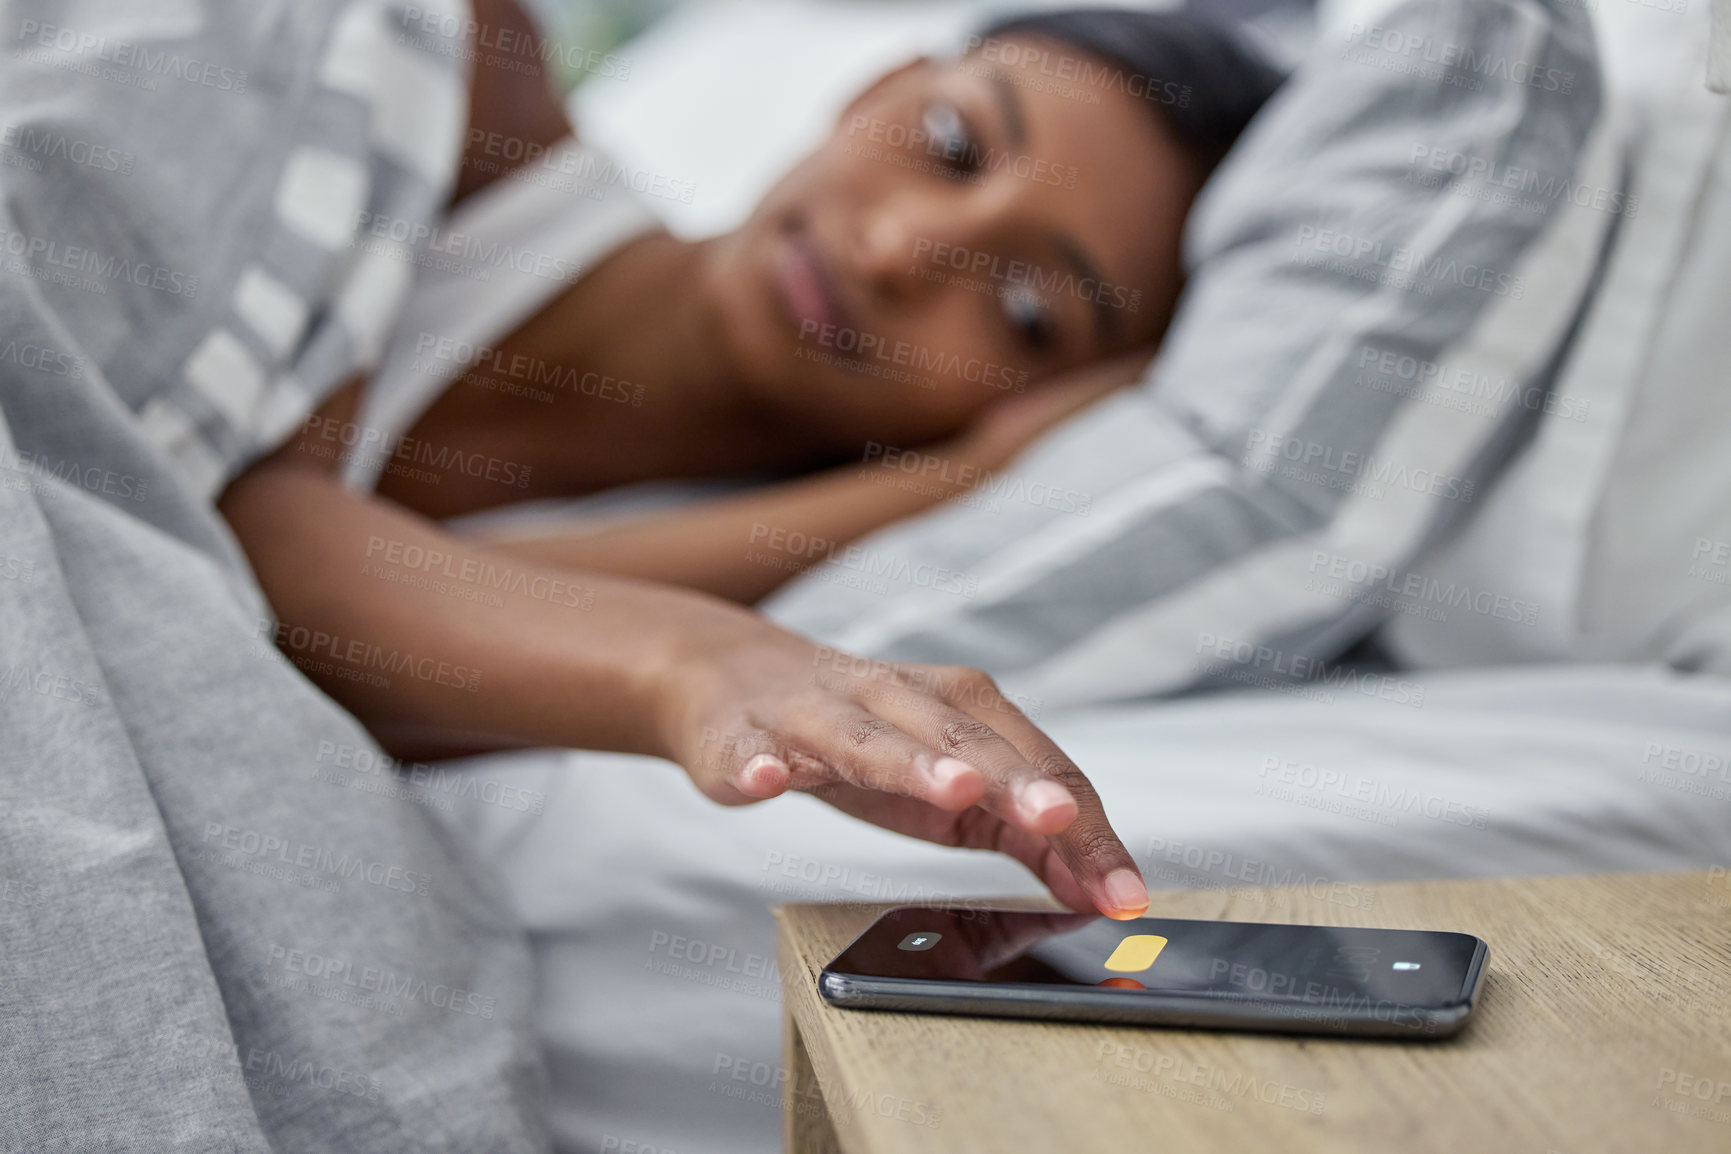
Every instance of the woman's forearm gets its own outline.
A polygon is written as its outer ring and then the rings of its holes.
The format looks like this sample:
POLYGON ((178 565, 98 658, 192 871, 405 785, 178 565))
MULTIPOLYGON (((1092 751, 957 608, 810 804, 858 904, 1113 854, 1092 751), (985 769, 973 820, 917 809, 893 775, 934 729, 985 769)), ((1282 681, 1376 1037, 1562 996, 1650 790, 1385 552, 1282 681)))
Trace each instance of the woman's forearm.
POLYGON ((430 742, 468 748, 563 745, 666 754, 654 723, 658 673, 670 661, 673 632, 690 618, 735 612, 683 591, 556 569, 467 542, 394 505, 346 491, 336 479, 305 467, 266 462, 234 482, 220 503, 279 617, 278 646, 323 689, 398 749, 430 742))
POLYGON ((561 566, 671 583, 748 605, 756 603, 792 577, 830 556, 837 548, 903 518, 916 515, 969 490, 990 475, 983 456, 961 447, 909 452, 884 448, 870 461, 735 496, 715 499, 679 511, 497 535, 489 540, 499 550, 521 558, 561 566))

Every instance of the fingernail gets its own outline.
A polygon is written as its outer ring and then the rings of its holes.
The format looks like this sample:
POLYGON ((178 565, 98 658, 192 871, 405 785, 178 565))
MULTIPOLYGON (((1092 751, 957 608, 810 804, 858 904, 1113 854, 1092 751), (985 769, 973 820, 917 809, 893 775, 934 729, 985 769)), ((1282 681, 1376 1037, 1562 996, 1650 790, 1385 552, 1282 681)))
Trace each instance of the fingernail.
POLYGON ((781 776, 788 771, 785 763, 773 754, 760 754, 751 758, 743 768, 741 775, 742 782, 763 787, 772 787, 778 784, 781 776))
POLYGON ((1020 804, 1030 816, 1037 817, 1049 811, 1068 806, 1074 806, 1074 800, 1066 789, 1056 782, 1048 779, 1040 779, 1032 782, 1022 789, 1020 795, 1020 804))
POLYGON ((1148 892, 1144 883, 1134 871, 1127 869, 1118 869, 1108 875, 1103 884, 1107 898, 1114 909, 1139 915, 1146 910, 1149 904, 1148 892))
POLYGON ((978 771, 967 763, 953 757, 943 757, 936 761, 931 768, 931 776, 935 784, 941 787, 947 787, 962 777, 969 775, 977 775, 978 771))

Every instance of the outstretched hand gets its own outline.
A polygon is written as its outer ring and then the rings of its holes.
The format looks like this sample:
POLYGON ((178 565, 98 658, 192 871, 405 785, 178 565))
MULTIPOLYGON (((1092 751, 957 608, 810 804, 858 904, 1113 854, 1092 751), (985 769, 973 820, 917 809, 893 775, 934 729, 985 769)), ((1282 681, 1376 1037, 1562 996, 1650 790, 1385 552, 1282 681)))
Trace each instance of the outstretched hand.
POLYGON ((1098 795, 1082 771, 980 672, 969 668, 892 663, 853 657, 812 643, 743 613, 718 635, 691 639, 697 648, 669 674, 663 730, 667 746, 705 795, 725 805, 749 804, 798 789, 878 826, 940 844, 1005 852, 1030 869, 1065 906, 1127 920, 1147 909, 1147 893, 1135 863, 1107 820, 1098 795))

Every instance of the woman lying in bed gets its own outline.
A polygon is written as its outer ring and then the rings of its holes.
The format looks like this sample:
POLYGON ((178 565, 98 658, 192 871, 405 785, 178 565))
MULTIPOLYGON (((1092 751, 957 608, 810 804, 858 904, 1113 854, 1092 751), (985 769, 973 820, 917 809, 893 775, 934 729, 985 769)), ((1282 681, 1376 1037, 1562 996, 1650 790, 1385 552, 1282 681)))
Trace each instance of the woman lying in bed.
MULTIPOLYGON (((712 799, 736 804, 803 787, 864 818, 934 840, 1007 849, 1069 901, 1127 915, 1141 908, 1140 884, 1081 773, 971 671, 902 670, 889 685, 817 677, 811 645, 707 599, 613 578, 651 578, 749 604, 796 569, 751 561, 754 526, 841 542, 923 509, 997 467, 1058 417, 1136 375, 1161 335, 1179 294, 1181 224, 1202 181, 1276 83, 1274 75, 1212 28, 1183 18, 1092 12, 1006 24, 957 61, 918 61, 883 77, 849 106, 832 137, 780 182, 738 231, 699 244, 674 239, 616 186, 596 186, 595 200, 549 189, 545 174, 599 171, 534 70, 477 66, 451 233, 533 254, 538 269, 585 268, 581 278, 505 274, 484 299, 465 276, 424 269, 383 367, 331 397, 295 440, 229 488, 222 504, 281 617, 347 637, 385 631, 489 674, 479 693, 458 696, 419 686, 388 693, 338 679, 323 686, 404 753, 544 744, 650 751, 680 761, 712 799), (749 476, 798 479, 672 514, 506 542, 463 542, 427 521, 533 497, 574 496, 636 481, 749 476), (438 575, 516 564, 539 577, 522 588, 583 585, 581 599, 513 597, 501 608, 441 595, 430 581, 376 580, 372 570, 431 555, 443 557, 438 575), (858 464, 871 445, 918 446, 946 462, 936 483, 909 490, 858 464), (498 155, 534 155, 522 172, 502 172, 498 155), (360 497, 374 485, 390 506, 360 497)), ((533 45, 526 19, 510 0, 477 3, 479 24, 516 32, 488 42, 533 45)))

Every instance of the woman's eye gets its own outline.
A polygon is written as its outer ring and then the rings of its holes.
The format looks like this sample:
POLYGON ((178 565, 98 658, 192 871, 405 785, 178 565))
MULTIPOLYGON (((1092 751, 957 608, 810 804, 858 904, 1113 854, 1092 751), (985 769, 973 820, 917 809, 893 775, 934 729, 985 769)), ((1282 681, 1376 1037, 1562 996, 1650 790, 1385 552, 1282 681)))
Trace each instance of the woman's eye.
POLYGON ((1051 347, 1055 334, 1047 301, 1028 288, 1014 288, 1002 293, 1005 317, 1020 341, 1030 350, 1041 351, 1051 347))
POLYGON ((945 171, 956 178, 967 178, 978 174, 981 169, 981 157, 964 118, 953 104, 940 102, 928 105, 922 117, 928 152, 938 160, 945 171))

